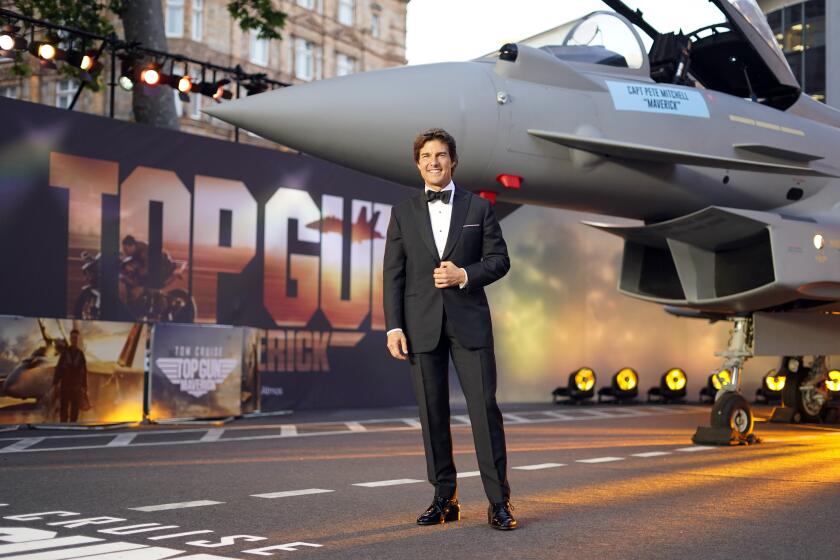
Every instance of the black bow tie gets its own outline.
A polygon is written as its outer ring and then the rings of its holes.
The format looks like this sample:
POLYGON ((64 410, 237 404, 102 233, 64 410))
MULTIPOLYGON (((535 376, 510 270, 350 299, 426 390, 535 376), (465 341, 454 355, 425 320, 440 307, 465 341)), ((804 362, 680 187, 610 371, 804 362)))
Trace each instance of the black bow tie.
POLYGON ((436 200, 441 200, 445 204, 449 203, 452 192, 451 190, 440 190, 442 191, 426 190, 426 198, 427 202, 432 202, 436 200))

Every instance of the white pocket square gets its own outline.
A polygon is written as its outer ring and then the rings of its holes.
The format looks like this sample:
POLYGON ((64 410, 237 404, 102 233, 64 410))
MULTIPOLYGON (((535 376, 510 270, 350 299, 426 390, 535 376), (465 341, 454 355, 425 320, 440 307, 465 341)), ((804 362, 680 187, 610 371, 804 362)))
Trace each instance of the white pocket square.
POLYGON ((479 224, 467 224, 462 227, 464 228, 474 227, 478 227, 481 225, 479 224))

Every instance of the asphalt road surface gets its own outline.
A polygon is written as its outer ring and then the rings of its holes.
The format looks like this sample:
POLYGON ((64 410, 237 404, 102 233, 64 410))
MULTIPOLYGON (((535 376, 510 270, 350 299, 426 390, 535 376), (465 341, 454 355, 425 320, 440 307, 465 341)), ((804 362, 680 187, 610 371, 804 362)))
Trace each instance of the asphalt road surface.
POLYGON ((463 520, 439 526, 419 527, 413 522, 429 503, 434 491, 427 482, 416 410, 340 411, 243 420, 221 426, 172 426, 101 432, 19 430, 0 433, 0 560, 128 560, 233 558, 367 559, 606 558, 707 559, 838 558, 840 547, 840 425, 798 426, 759 423, 756 430, 764 442, 751 447, 697 447, 689 440, 696 426, 708 422, 708 406, 504 406, 512 499, 521 528, 510 532, 495 531, 487 526, 486 507, 465 412, 454 410, 453 428, 463 520))

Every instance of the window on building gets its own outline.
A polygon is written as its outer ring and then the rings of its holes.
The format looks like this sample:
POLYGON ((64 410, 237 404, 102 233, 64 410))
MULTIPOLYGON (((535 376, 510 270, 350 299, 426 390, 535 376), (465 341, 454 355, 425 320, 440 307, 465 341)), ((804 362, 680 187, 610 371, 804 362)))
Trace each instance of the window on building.
POLYGON ((355 0, 339 0, 338 9, 338 21, 342 24, 349 26, 354 25, 355 16, 355 0))
POLYGON ((270 40, 265 38, 258 37, 258 32, 253 29, 250 33, 250 37, 249 58, 252 63, 263 66, 267 66, 269 62, 269 52, 270 40))
POLYGON ((336 53, 336 76, 343 76, 355 73, 357 63, 356 59, 343 53, 336 53))
MULTIPOLYGON (((191 119, 198 120, 203 120, 203 113, 201 113, 202 102, 204 96, 194 92, 189 94, 190 98, 189 107, 189 111, 186 112, 191 119)), ((201 80, 201 70, 190 70, 189 75, 191 76, 193 84, 198 84, 201 80)))
POLYGON ((201 41, 203 38, 203 15, 204 0, 192 0, 192 9, 191 32, 192 39, 196 41, 201 41))
POLYGON ((783 13, 785 29, 784 35, 783 50, 786 52, 800 52, 804 51, 803 36, 804 25, 802 21, 802 4, 786 7, 783 13))
POLYGON ((374 13, 371 17, 371 36, 375 38, 381 38, 381 15, 374 13))
POLYGON ((316 0, 296 0, 297 5, 304 8, 311 10, 314 10, 316 5, 316 0))
POLYGON ((176 88, 172 90, 174 100, 176 116, 179 117, 183 117, 184 113, 183 101, 180 99, 179 92, 176 88))
POLYGON ((197 120, 201 120, 203 117, 203 113, 201 112, 202 102, 202 96, 198 94, 192 94, 190 101, 190 110, 189 115, 191 119, 197 120))
POLYGON ((320 79, 322 76, 322 51, 321 47, 310 41, 297 37, 294 41, 294 76, 300 79, 307 80, 320 79))
POLYGON ((60 80, 56 82, 56 97, 55 106, 59 108, 69 108, 78 88, 78 83, 74 80, 67 79, 65 80, 60 80))
POLYGON ((165 32, 167 37, 182 37, 184 28, 184 0, 167 0, 166 3, 165 32))
POLYGON ((768 21, 781 47, 794 75, 804 91, 820 101, 824 101, 826 84, 825 21, 825 0, 809 0, 809 1, 785 7, 767 14, 768 21))
POLYGON ((8 85, 6 86, 0 86, 0 97, 5 97, 14 99, 18 99, 20 96, 20 88, 16 85, 8 85))
POLYGON ((824 0, 811 0, 804 5, 805 41, 805 50, 818 47, 825 46, 825 32, 826 28, 825 19, 825 4, 824 0))

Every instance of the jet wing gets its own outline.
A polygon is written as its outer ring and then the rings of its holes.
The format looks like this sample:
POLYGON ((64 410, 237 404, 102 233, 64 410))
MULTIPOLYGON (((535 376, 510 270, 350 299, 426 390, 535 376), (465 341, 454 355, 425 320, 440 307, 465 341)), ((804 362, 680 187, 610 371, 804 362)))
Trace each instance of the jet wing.
MULTIPOLYGON (((795 153, 796 157, 787 157, 790 163, 780 163, 695 153, 628 142, 534 129, 526 131, 532 136, 571 148, 577 149, 608 157, 615 157, 632 160, 655 162, 758 172, 826 176, 833 177, 837 175, 818 170, 802 164, 803 159, 821 159, 819 156, 795 153)), ((746 152, 759 152, 753 144, 746 150, 744 145, 734 146, 746 152)), ((781 149, 772 152, 775 157, 786 154, 781 149)), ((773 148, 767 146, 762 155, 767 155, 773 148)))

